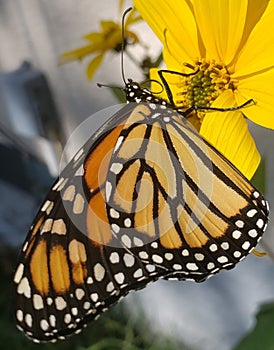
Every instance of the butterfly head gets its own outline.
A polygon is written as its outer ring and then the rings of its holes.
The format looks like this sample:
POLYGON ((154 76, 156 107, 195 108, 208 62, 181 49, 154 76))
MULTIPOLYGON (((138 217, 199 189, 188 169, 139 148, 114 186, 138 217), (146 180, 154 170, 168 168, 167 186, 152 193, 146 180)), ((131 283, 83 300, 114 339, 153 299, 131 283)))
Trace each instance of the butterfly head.
POLYGON ((160 104, 161 105, 167 105, 166 101, 153 95, 151 91, 147 88, 143 87, 138 83, 132 80, 133 79, 127 79, 129 80, 125 83, 124 92, 125 93, 127 102, 132 102, 139 103, 143 102, 160 104))

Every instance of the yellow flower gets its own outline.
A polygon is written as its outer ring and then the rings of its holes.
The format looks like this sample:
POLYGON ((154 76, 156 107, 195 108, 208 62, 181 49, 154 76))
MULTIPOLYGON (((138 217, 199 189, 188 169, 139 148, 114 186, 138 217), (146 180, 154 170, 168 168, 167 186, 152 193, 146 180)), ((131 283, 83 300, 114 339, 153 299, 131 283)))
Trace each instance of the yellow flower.
MULTIPOLYGON (((165 73, 164 77, 169 85, 176 105, 188 108, 193 105, 226 108, 240 105, 252 98, 255 101, 239 111, 217 112, 203 110, 196 113, 199 118, 198 127, 200 134, 212 144, 232 162, 247 178, 251 178, 259 165, 260 156, 255 143, 249 131, 245 117, 262 126, 274 129, 274 1, 266 0, 157 0, 134 0, 135 6, 142 16, 154 31, 164 45, 164 59, 168 69, 182 73, 199 72, 188 77, 165 73)), ((156 75, 160 80, 156 70, 150 73, 154 80, 156 75)))
MULTIPOLYGON (((92 60, 88 64, 86 70, 87 79, 91 80, 96 70, 100 67, 105 55, 109 51, 120 52, 122 48, 122 31, 121 24, 113 21, 105 21, 100 21, 101 29, 99 32, 92 32, 82 37, 87 41, 87 44, 71 51, 63 53, 60 57, 60 64, 68 63, 72 61, 81 60, 85 57, 91 55, 95 55, 92 60)), ((139 42, 139 40, 136 34, 128 29, 129 26, 137 22, 141 19, 134 9, 126 18, 124 32, 124 48, 128 44, 133 44, 139 42)))

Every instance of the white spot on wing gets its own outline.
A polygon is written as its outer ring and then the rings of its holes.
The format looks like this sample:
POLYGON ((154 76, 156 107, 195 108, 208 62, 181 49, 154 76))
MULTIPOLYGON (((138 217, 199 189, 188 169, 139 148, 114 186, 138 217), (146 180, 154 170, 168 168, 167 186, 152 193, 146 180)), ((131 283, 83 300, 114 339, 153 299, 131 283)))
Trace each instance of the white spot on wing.
POLYGON ((128 248, 131 248, 131 241, 130 237, 124 234, 121 238, 122 243, 128 248))
POLYGON ((240 251, 236 251, 233 253, 234 257, 239 258, 241 256, 241 252, 240 251))
POLYGON ((75 176, 83 176, 84 174, 84 168, 82 164, 77 170, 75 173, 75 176))
POLYGON ((118 233, 120 231, 120 227, 116 224, 112 224, 111 226, 111 230, 112 229, 114 233, 118 233))
POLYGON ((116 274, 115 273, 114 277, 117 282, 117 283, 122 284, 124 281, 125 277, 123 273, 122 272, 120 272, 116 274))
POLYGON ((126 267, 132 267, 134 265, 135 261, 135 260, 134 256, 128 253, 124 254, 124 255, 123 259, 126 267))
POLYGON ((30 314, 26 314, 25 319, 25 321, 28 327, 32 328, 33 322, 32 316, 30 314))
POLYGON ((209 262, 207 265, 207 269, 210 270, 214 268, 215 266, 216 265, 212 262, 209 262))
POLYGON ((201 261, 203 261, 205 257, 204 255, 200 253, 197 253, 194 255, 196 260, 201 261))
POLYGON ((133 240, 135 246, 140 247, 144 245, 142 240, 136 237, 134 237, 133 240))
POLYGON ((114 263, 119 263, 119 254, 116 252, 112 252, 110 255, 109 259, 111 263, 116 264, 114 263))
POLYGON ((246 215, 251 218, 252 217, 254 217, 256 215, 257 211, 256 209, 252 209, 248 211, 246 215))
POLYGON ((106 197, 106 201, 109 201, 111 192, 112 190, 112 184, 108 181, 106 181, 105 189, 106 197))
POLYGON ((244 250, 248 250, 249 249, 251 244, 249 244, 251 243, 247 241, 242 244, 242 247, 244 250))
POLYGON ((79 288, 77 288, 75 292, 75 295, 78 300, 80 300, 84 297, 85 293, 83 289, 79 288))
POLYGON ((110 168, 110 172, 111 171, 115 174, 117 174, 122 170, 123 166, 121 163, 112 163, 110 168))
POLYGON ((115 209, 111 208, 110 211, 110 216, 113 218, 117 218, 115 219, 119 218, 120 215, 119 212, 118 213, 115 209))
POLYGON ((41 329, 45 331, 48 330, 49 326, 48 322, 44 319, 43 318, 40 322, 40 325, 41 329))
POLYGON ((130 218, 126 218, 124 221, 124 223, 125 227, 129 228, 131 225, 131 219, 130 218))
POLYGON ((105 275, 105 268, 99 263, 97 263, 94 267, 94 275, 95 279, 99 282, 103 280, 105 275))
POLYGON ((62 310, 66 308, 67 304, 63 297, 59 296, 55 298, 55 303, 56 309, 61 311, 62 310))
POLYGON ((23 315, 24 317, 22 310, 18 309, 20 310, 17 310, 16 315, 17 320, 20 322, 24 321, 23 320, 23 315))
POLYGON ((163 258, 161 256, 154 254, 152 256, 152 260, 156 263, 161 264, 163 262, 163 258))
POLYGON ((256 238, 258 235, 258 233, 256 229, 252 229, 248 231, 248 235, 253 238, 256 238))
MULTIPOLYGON (((140 253, 138 254, 141 259, 148 259, 149 256, 148 256, 147 252, 143 251, 140 251, 142 252, 138 252, 140 253)), ((165 253, 168 254, 170 253, 165 253)))
POLYGON ((115 153, 120 147, 124 139, 124 137, 123 136, 119 136, 118 138, 113 152, 115 153))
POLYGON ((212 244, 209 246, 209 250, 213 252, 217 251, 218 249, 217 245, 216 244, 212 244))
POLYGON ((42 234, 48 232, 50 232, 52 228, 53 220, 54 219, 48 219, 42 224, 41 231, 40 233, 42 234))
POLYGON ((24 271, 24 265, 21 263, 20 263, 17 268, 16 272, 14 276, 14 282, 18 284, 20 281, 23 275, 24 271))
POLYGON ((242 234, 239 230, 235 230, 234 232, 233 230, 232 237, 235 239, 239 239, 240 238, 242 234))
POLYGON ((93 302, 97 302, 99 297, 97 293, 92 293, 90 296, 90 297, 93 302))
POLYGON ((236 226, 240 228, 243 228, 244 226, 244 222, 241 220, 237 220, 235 223, 236 226))
POLYGON ((174 264, 173 267, 174 270, 182 270, 182 265, 178 264, 174 264))
POLYGON ((52 327, 56 327, 56 319, 55 315, 51 314, 49 317, 49 322, 52 327))
POLYGON ((264 221, 260 218, 261 219, 258 219, 256 223, 257 227, 261 229, 264 225, 264 221))
POLYGON ((54 220, 51 231, 53 233, 61 235, 65 235, 66 233, 66 226, 63 219, 56 219, 58 220, 54 220))
POLYGON ((221 244, 221 248, 225 250, 229 249, 229 243, 228 242, 224 242, 222 243, 221 244))
POLYGON ((74 214, 81 214, 83 212, 84 208, 84 201, 83 196, 79 193, 78 193, 75 198, 73 206, 73 210, 74 214))
POLYGON ((183 249, 182 252, 182 256, 189 256, 189 251, 187 249, 183 249))
POLYGON ((36 310, 40 310, 44 308, 44 304, 43 300, 41 296, 37 294, 34 294, 33 297, 33 305, 36 310))
POLYGON ((217 261, 222 264, 227 263, 228 262, 228 258, 225 256, 221 256, 217 258, 217 261))
POLYGON ((53 209, 54 203, 53 201, 46 200, 41 209, 42 212, 46 212, 49 215, 52 209, 53 209))
POLYGON ((25 295, 26 298, 30 298, 31 296, 31 291, 28 279, 25 277, 24 277, 19 284, 17 290, 18 294, 22 294, 25 295))
POLYGON ((136 270, 133 275, 134 278, 139 278, 143 276, 143 272, 141 268, 140 268, 136 270))
POLYGON ((198 269, 198 265, 197 267, 196 263, 187 263, 186 266, 187 269, 191 271, 197 271, 198 269))
POLYGON ((64 322, 67 324, 71 322, 71 315, 69 314, 65 314, 64 318, 64 322))
POLYGON ((71 185, 67 187, 64 192, 62 196, 62 199, 68 201, 73 201, 75 194, 75 186, 73 185, 71 185))
POLYGON ((106 287, 106 291, 108 292, 112 292, 114 290, 114 286, 113 282, 109 282, 106 287))
POLYGON ((152 272, 154 272, 156 268, 154 265, 150 264, 149 264, 145 266, 146 270, 151 273, 152 272))

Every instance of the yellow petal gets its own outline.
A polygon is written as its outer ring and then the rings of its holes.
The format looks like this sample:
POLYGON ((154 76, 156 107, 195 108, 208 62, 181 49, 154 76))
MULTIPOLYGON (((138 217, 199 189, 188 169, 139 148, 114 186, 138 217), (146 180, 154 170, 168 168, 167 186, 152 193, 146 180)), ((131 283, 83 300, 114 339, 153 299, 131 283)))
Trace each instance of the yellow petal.
POLYGON ((100 23, 102 28, 102 32, 111 32, 113 30, 120 29, 120 25, 113 21, 108 21, 102 20, 100 23))
POLYGON ((119 11, 121 12, 122 11, 124 7, 124 2, 126 1, 122 0, 119 0, 119 11))
POLYGON ((64 53, 60 55, 59 64, 64 64, 72 61, 79 60, 83 59, 84 57, 93 53, 98 50, 98 47, 97 46, 89 45, 88 46, 84 46, 74 50, 67 52, 64 53))
MULTIPOLYGON (((241 76, 258 72, 273 66, 274 62, 274 44, 273 46, 274 38, 274 1, 265 0, 256 2, 258 7, 260 4, 262 7, 259 13, 261 14, 262 10, 268 5, 264 13, 258 22, 249 36, 248 40, 239 54, 235 67, 235 73, 238 77, 241 76)), ((256 17, 253 22, 258 18, 256 17)))
POLYGON ((181 100, 182 98, 179 89, 178 91, 178 86, 182 86, 182 80, 183 80, 182 76, 173 71, 169 72, 164 72, 160 69, 156 68, 154 68, 150 70, 150 78, 151 80, 155 80, 159 83, 152 81, 152 86, 151 90, 153 94, 158 96, 159 97, 163 98, 171 104, 173 99, 173 102, 176 106, 181 105, 181 100), (168 88, 170 90, 171 96, 171 100, 167 94, 167 92, 168 88), (162 71, 162 79, 161 76, 157 72, 162 71))
POLYGON ((102 62, 104 55, 105 54, 100 54, 92 59, 89 63, 86 69, 86 75, 89 80, 91 80, 93 77, 97 69, 98 69, 102 62))
MULTIPOLYGON (((179 56, 175 55, 172 54, 168 49, 164 49, 163 52, 163 58, 167 68, 174 71, 179 71, 179 73, 182 69, 182 62, 184 62, 185 61, 181 61, 179 56)), ((186 60, 185 62, 187 62, 186 60)))
POLYGON ((157 68, 151 68, 149 72, 150 74, 151 86, 150 88, 153 94, 158 97, 167 100, 167 97, 166 92, 160 79, 158 73, 159 69, 157 68))
POLYGON ((261 74, 257 74, 241 79, 238 84, 235 94, 237 105, 239 105, 244 102, 251 98, 255 100, 255 105, 252 105, 244 109, 243 112, 247 118, 260 125, 269 128, 274 129, 274 68, 261 74))
POLYGON ((206 58, 214 59, 218 62, 228 65, 234 58, 241 41, 245 23, 246 11, 247 13, 248 0, 193 0, 193 6, 197 24, 199 28, 204 45, 206 49, 206 58))
POLYGON ((168 0, 170 1, 162 0, 134 0, 134 4, 141 15, 162 42, 174 57, 178 58, 181 63, 186 62, 193 62, 198 57, 200 57, 197 28, 195 20, 189 2, 180 0, 168 0))
POLYGON ((125 23, 125 26, 126 28, 131 25, 140 21, 141 19, 142 21, 142 18, 137 11, 136 8, 133 8, 127 16, 125 23))
POLYGON ((102 33, 94 32, 90 32, 92 33, 89 33, 83 36, 84 39, 93 43, 98 43, 98 44, 102 42, 102 37, 103 39, 102 33))
MULTIPOLYGON (((260 162, 260 155, 256 147, 254 140, 249 132, 247 123, 242 115, 241 111, 219 112, 212 112, 208 111, 204 117, 200 131, 200 134, 225 156, 229 160, 249 179, 253 176, 260 162)), ((236 104, 232 92, 226 91, 215 100, 215 106, 223 108, 230 107, 236 104)))

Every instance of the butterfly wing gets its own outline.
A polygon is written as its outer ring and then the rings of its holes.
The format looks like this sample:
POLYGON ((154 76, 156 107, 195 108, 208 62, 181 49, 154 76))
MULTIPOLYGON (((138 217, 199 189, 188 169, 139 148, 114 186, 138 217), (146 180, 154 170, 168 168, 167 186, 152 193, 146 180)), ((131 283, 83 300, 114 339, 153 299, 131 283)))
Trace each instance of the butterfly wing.
POLYGON ((264 198, 241 173, 216 150, 199 136, 182 116, 175 112, 154 104, 141 104, 131 115, 121 133, 111 160, 106 185, 106 193, 108 217, 113 233, 132 254, 139 257, 145 266, 149 266, 152 275, 157 275, 169 279, 191 279, 197 282, 202 281, 221 270, 232 268, 248 254, 258 243, 267 225, 268 208, 264 198))
POLYGON ((119 241, 113 236, 109 226, 105 207, 104 190, 107 170, 113 149, 116 143, 124 123, 131 111, 132 106, 127 106, 120 111, 96 133, 76 155, 64 170, 49 192, 36 217, 23 246, 14 278, 15 286, 15 299, 16 317, 18 328, 35 341, 54 341, 58 339, 63 339, 68 335, 79 332, 87 322, 94 319, 131 290, 140 288, 148 282, 139 280, 138 284, 132 273, 142 267, 142 263, 125 252, 119 241))
POLYGON ((267 217, 267 207, 261 194, 228 162, 212 147, 202 141, 181 116, 174 112, 167 111, 161 106, 140 104, 136 107, 127 106, 111 118, 85 145, 61 174, 42 205, 24 244, 14 278, 15 288, 16 317, 18 328, 35 341, 54 341, 80 331, 85 324, 98 316, 130 291, 142 288, 149 282, 159 278, 203 280, 223 268, 231 268, 256 245, 266 225, 267 217))

